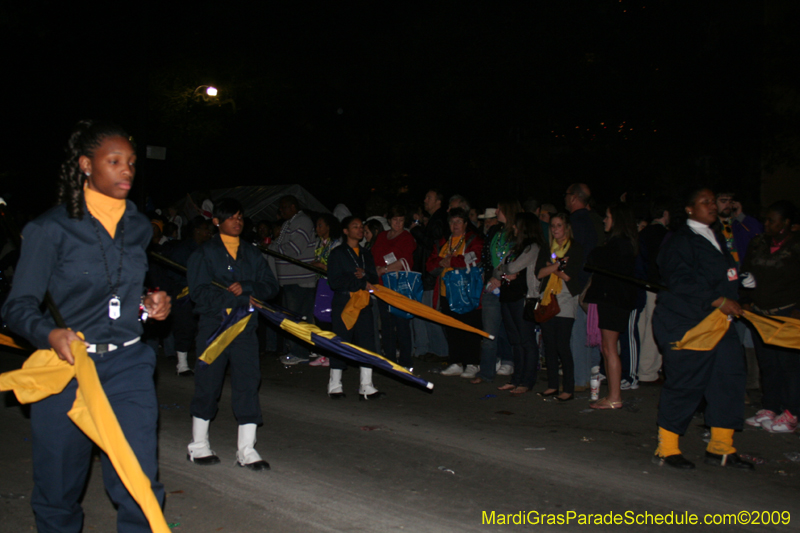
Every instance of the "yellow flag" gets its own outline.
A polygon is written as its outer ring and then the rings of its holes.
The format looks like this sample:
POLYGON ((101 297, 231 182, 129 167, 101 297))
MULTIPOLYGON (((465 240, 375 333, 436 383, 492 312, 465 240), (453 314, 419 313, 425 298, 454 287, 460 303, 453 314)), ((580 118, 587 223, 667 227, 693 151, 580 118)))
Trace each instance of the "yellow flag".
POLYGON ((356 323, 360 314, 361 310, 365 308, 369 303, 369 292, 365 290, 360 290, 355 292, 350 292, 350 299, 342 312, 341 317, 345 325, 348 330, 352 329, 356 323))
POLYGON ((404 311, 440 324, 474 333, 494 340, 494 336, 438 311, 429 306, 416 301, 386 287, 382 286, 376 285, 374 295, 390 305, 404 311))
POLYGON ((674 343, 673 350, 684 350, 707 351, 712 349, 721 341, 728 329, 730 322, 727 315, 718 310, 715 310, 696 326, 688 331, 680 341, 674 343))
POLYGON ((23 348, 16 344, 16 343, 11 337, 4 335, 0 334, 0 345, 3 345, 19 349, 23 349, 23 348))
POLYGON ((765 343, 792 349, 796 349, 800 350, 800 320, 784 317, 774 316, 766 317, 748 311, 744 311, 743 316, 752 323, 765 343))
POLYGON ((20 402, 29 403, 62 392, 72 379, 76 378, 79 386, 75 401, 68 415, 79 428, 106 453, 123 483, 144 513, 154 533, 169 533, 169 529, 160 506, 152 490, 150 481, 143 471, 121 428, 100 382, 94 362, 88 355, 82 341, 73 341, 71 349, 76 364, 71 365, 57 357, 54 350, 40 350, 33 353, 25 362, 22 369, 0 374, 0 391, 13 389, 20 402))

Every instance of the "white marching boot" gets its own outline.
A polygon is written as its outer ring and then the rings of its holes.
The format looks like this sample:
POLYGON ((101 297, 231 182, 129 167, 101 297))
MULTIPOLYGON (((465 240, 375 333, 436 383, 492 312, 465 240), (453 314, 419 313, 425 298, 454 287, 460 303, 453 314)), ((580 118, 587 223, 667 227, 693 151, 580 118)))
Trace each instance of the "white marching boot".
POLYGON ((177 360, 176 373, 180 376, 188 377, 195 373, 189 368, 187 360, 188 354, 189 353, 177 351, 177 360))
POLYGON ((373 371, 371 367, 361 367, 360 368, 360 377, 359 400, 376 400, 385 396, 385 393, 378 391, 374 386, 372 380, 372 375, 373 371))
POLYGON ((197 417, 193 417, 192 432, 193 436, 193 440, 188 446, 187 459, 198 465, 211 465, 220 463, 220 459, 216 456, 214 452, 210 447, 208 436, 209 432, 210 421, 202 419, 197 417))
POLYGON ((341 399, 346 397, 345 393, 343 391, 342 384, 341 380, 343 371, 340 369, 331 369, 330 374, 328 388, 328 394, 330 398, 336 400, 341 399))
POLYGON ((237 463, 240 467, 246 467, 254 471, 270 470, 269 464, 261 458, 254 448, 256 441, 256 424, 247 424, 239 425, 238 430, 238 440, 237 463))

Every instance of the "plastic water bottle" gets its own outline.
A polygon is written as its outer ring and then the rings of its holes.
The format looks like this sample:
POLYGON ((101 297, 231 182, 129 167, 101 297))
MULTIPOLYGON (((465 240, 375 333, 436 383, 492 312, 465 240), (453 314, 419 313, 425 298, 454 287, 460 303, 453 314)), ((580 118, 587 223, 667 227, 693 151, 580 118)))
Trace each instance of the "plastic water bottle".
POLYGON ((595 401, 599 399, 600 378, 599 373, 600 372, 599 365, 591 368, 590 387, 590 400, 595 401))
MULTIPOLYGON (((500 287, 498 287, 491 291, 495 296, 499 296, 500 292, 500 287)), ((488 281, 485 287, 485 292, 487 292, 489 291, 491 287, 491 283, 489 282, 488 281)))

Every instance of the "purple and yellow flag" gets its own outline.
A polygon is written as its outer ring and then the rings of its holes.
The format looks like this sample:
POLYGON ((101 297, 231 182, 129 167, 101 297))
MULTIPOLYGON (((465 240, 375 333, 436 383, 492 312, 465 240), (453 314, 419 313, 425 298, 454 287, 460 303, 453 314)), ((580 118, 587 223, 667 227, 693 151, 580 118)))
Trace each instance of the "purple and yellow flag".
POLYGON ((345 342, 339 337, 329 331, 325 331, 314 325, 297 319, 284 313, 283 310, 269 305, 256 308, 264 317, 284 330, 308 343, 325 349, 335 354, 362 364, 380 368, 406 380, 428 389, 433 389, 433 384, 414 374, 407 369, 371 351, 353 344, 345 342))
MULTIPOLYGON (((317 326, 303 321, 294 313, 277 306, 261 303, 255 309, 268 320, 289 333, 308 343, 325 349, 335 354, 362 364, 380 368, 428 389, 433 389, 433 384, 414 374, 405 368, 373 352, 353 344, 344 342, 332 332, 322 330, 317 326)), ((210 365, 244 329, 253 315, 253 311, 247 305, 230 311, 219 327, 208 339, 208 346, 199 359, 210 365)), ((369 294, 364 291, 368 301, 369 294)))
POLYGON ((218 328, 208 339, 206 348, 198 359, 198 360, 211 365, 216 359, 246 327, 252 316, 253 311, 247 306, 243 306, 233 309, 228 309, 227 314, 218 328))

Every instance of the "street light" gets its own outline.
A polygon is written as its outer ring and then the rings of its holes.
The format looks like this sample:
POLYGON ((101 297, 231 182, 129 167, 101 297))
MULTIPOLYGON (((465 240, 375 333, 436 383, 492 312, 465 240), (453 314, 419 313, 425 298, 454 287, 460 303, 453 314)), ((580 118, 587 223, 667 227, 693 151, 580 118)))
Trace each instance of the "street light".
POLYGON ((199 85, 193 92, 192 96, 194 99, 201 98, 203 101, 208 102, 212 99, 217 97, 218 91, 215 87, 208 85, 199 85), (205 89, 206 90, 201 92, 201 89, 205 89))
POLYGON ((200 85, 192 92, 192 99, 199 102, 201 100, 207 105, 215 104, 220 107, 226 104, 230 104, 234 114, 236 111, 236 106, 234 100, 231 98, 227 98, 223 100, 218 98, 218 90, 216 87, 208 85, 200 85))

